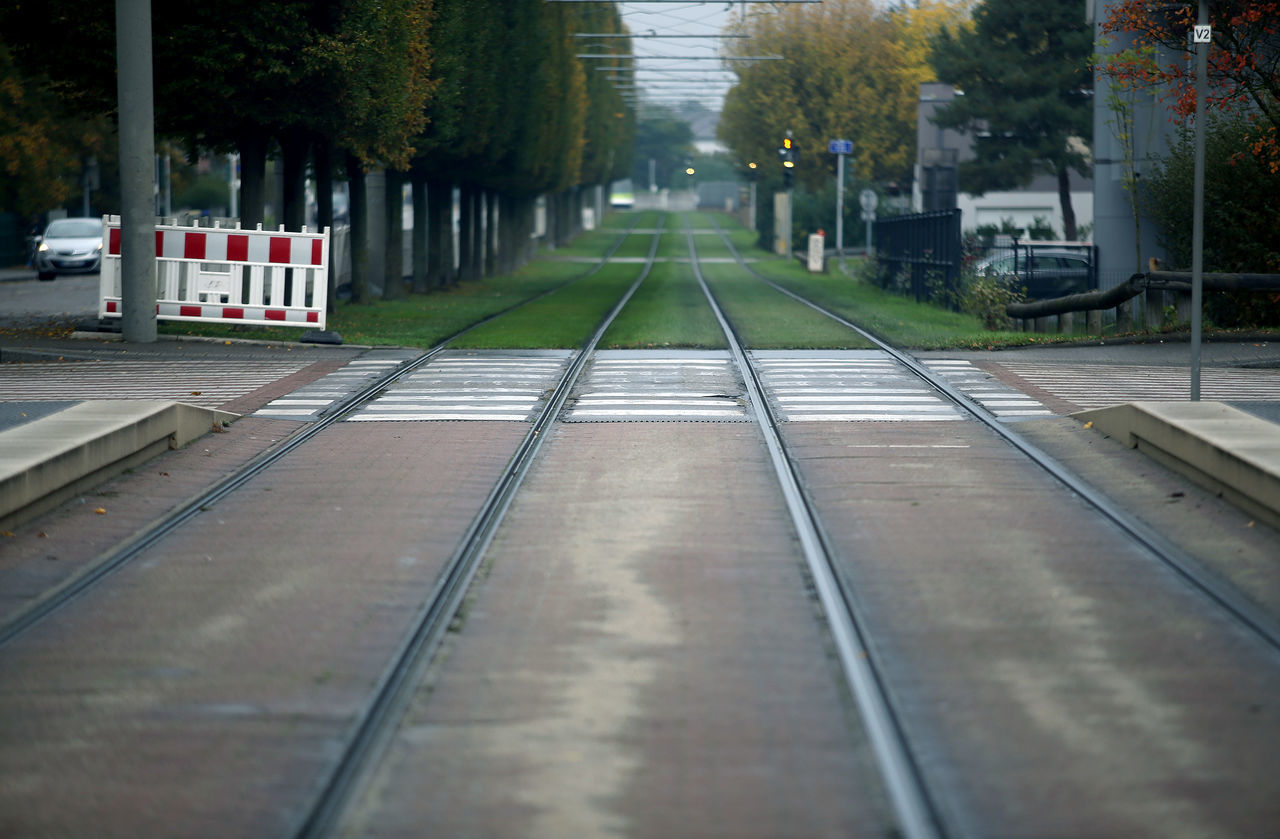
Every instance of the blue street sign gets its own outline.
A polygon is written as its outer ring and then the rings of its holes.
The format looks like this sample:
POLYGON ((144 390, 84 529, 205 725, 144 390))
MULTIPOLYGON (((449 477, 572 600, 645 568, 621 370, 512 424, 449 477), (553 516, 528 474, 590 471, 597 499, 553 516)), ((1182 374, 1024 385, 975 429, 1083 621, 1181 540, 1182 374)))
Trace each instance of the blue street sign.
POLYGON ((838 139, 829 141, 828 149, 831 154, 851 154, 853 149, 851 140, 844 140, 838 139))

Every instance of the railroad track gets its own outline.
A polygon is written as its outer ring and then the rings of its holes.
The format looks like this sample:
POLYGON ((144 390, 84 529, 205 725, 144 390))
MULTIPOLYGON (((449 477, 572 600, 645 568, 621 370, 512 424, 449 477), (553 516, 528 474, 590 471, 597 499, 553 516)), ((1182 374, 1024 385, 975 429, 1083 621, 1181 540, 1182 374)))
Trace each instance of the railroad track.
POLYGON ((1195 559, 1080 478, 1017 432, 981 404, 958 389, 944 376, 855 323, 757 272, 746 262, 723 231, 716 228, 741 268, 782 294, 845 326, 887 354, 917 377, 997 435, 1119 527, 1154 558, 1184 579, 1197 591, 1211 600, 1236 622, 1280 652, 1280 625, 1234 587, 1220 579, 1195 559))
MULTIPOLYGON (((899 832, 903 837, 940 837, 960 833, 923 763, 919 747, 885 674, 889 667, 874 639, 878 628, 863 613, 860 595, 840 561, 840 551, 824 525, 819 504, 806 492, 804 468, 789 449, 783 421, 773 413, 762 373, 701 271, 693 231, 684 229, 694 276, 724 333, 783 496, 848 686, 876 757, 899 832)), ((315 794, 289 832, 297 837, 333 836, 364 779, 386 753, 397 726, 465 598, 488 549, 575 388, 609 326, 648 276, 664 233, 660 224, 639 274, 582 347, 576 350, 461 539, 387 664, 325 777, 314 784, 315 794)), ((851 322, 753 271, 719 230, 743 270, 859 334, 1080 497, 1244 628, 1274 649, 1280 649, 1280 636, 1271 620, 1247 600, 1078 479, 936 373, 851 322)), ((63 607, 335 423, 348 417, 443 352, 453 338, 408 362, 330 410, 320 421, 303 427, 284 444, 255 461, 56 592, 0 628, 0 647, 63 607)))
POLYGON ((169 513, 138 534, 90 562, 83 570, 41 594, 0 624, 0 648, 87 592, 152 546, 307 443, 329 427, 373 400, 390 387, 430 362, 448 348, 450 344, 474 330, 513 311, 536 302, 565 287, 588 278, 602 269, 638 223, 638 216, 592 267, 565 283, 478 321, 417 356, 402 363, 324 409, 316 422, 304 424, 277 445, 239 468, 212 487, 169 513))
MULTIPOLYGON (((742 378, 795 530, 849 687, 875 752, 900 833, 909 839, 930 839, 954 834, 946 815, 928 781, 885 679, 872 637, 875 630, 860 612, 857 593, 842 570, 815 505, 803 489, 802 475, 764 393, 763 376, 701 273, 694 234, 687 226, 684 233, 695 278, 724 333, 734 363, 742 378)), ((499 484, 494 488, 417 623, 418 628, 390 668, 357 736, 317 806, 297 835, 303 837, 332 835, 363 774, 385 752, 396 725, 463 598, 502 519, 602 336, 647 276, 658 248, 661 227, 639 276, 569 364, 499 484)), ((1268 643, 1280 647, 1267 617, 1236 591, 1215 581, 1189 558, 1114 505, 1000 422, 996 416, 955 388, 944 378, 850 321, 750 270, 723 232, 719 233, 742 267, 783 294, 835 320, 872 343, 1106 515, 1162 562, 1167 563, 1237 620, 1268 643)))

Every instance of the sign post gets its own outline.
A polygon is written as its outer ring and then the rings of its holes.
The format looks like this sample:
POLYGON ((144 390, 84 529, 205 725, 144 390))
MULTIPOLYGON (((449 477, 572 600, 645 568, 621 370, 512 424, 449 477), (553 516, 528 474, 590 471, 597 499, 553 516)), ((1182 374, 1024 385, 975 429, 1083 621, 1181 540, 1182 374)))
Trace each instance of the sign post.
POLYGON ((839 258, 842 273, 845 268, 843 246, 843 215, 844 155, 852 153, 852 143, 848 140, 838 139, 829 141, 829 152, 837 155, 836 194, 836 250, 839 258))
POLYGON ((1191 382, 1190 401, 1200 401, 1203 286, 1203 219, 1205 168, 1205 128, 1207 57, 1212 41, 1212 32, 1208 19, 1207 0, 1199 0, 1198 21, 1193 30, 1193 41, 1196 58, 1196 97, 1193 180, 1193 204, 1191 350, 1190 371, 1191 382))
POLYGON ((864 189, 860 194, 860 203, 862 210, 862 217, 866 225, 866 253, 868 257, 874 256, 873 235, 873 223, 876 218, 876 210, 878 203, 878 196, 872 189, 864 189))

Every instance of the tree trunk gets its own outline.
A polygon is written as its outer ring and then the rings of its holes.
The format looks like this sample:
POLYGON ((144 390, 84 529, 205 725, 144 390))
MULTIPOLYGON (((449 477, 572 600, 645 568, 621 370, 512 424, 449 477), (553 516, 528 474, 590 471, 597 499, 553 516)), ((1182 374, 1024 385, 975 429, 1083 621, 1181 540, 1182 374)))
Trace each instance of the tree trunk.
POLYGON ((520 216, 522 221, 519 226, 518 261, 522 265, 531 260, 537 252, 537 243, 534 237, 537 221, 537 202, 534 196, 526 196, 521 202, 520 216))
POLYGON ((295 129, 285 132, 280 141, 283 167, 283 188, 281 221, 289 232, 298 232, 306 222, 306 172, 310 146, 309 137, 305 131, 295 129))
POLYGON ((441 276, 444 284, 453 284, 458 281, 457 256, 457 249, 454 226, 455 213, 454 194, 454 185, 450 182, 442 182, 441 201, 442 224, 440 230, 440 237, 442 268, 443 272, 441 276))
POLYGON ((253 229, 264 221, 265 202, 265 168, 268 143, 268 138, 262 134, 250 134, 240 138, 237 144, 240 156, 241 180, 239 207, 242 228, 253 229))
POLYGON ((421 294, 429 292, 427 259, 430 228, 428 217, 427 188, 426 176, 415 170, 411 175, 411 182, 413 210, 412 249, 412 292, 421 294))
POLYGON ((507 274, 515 272, 516 268, 515 252, 516 240, 512 235, 516 222, 516 211, 512 209, 515 202, 507 192, 499 192, 498 197, 498 235, 497 239, 498 247, 498 274, 507 274))
POLYGON ((557 229, 559 221, 558 204, 558 193, 547 192, 544 196, 544 212, 545 228, 542 241, 549 250, 555 250, 557 242, 557 229))
POLYGON ((497 275, 500 271, 498 251, 499 215, 499 205, 498 194, 491 192, 486 192, 486 199, 485 243, 486 251, 484 260, 485 261, 486 276, 497 275))
POLYGON ((473 235, 471 244, 472 250, 472 280, 482 279, 485 271, 484 261, 484 239, 485 235, 484 222, 485 212, 484 214, 485 192, 477 186, 473 191, 472 210, 473 216, 472 225, 473 235))
POLYGON ((385 173, 386 185, 384 195, 384 214, 386 234, 385 241, 385 274, 382 296, 384 300, 398 300, 404 298, 403 239, 403 201, 402 197, 403 173, 387 169, 385 173))
POLYGON ((427 279, 428 287, 443 287, 447 281, 447 272, 444 259, 445 251, 444 242, 447 230, 447 222, 446 203, 450 195, 448 183, 436 180, 429 180, 426 187, 427 197, 427 279))
POLYGON ((475 191, 473 186, 468 183, 463 183, 460 190, 460 220, 458 242, 458 272, 459 280, 465 282, 474 279, 475 275, 473 240, 475 235, 474 226, 474 209, 475 191))
POLYGON ((333 169, 332 150, 327 139, 317 136, 313 152, 317 199, 317 228, 321 233, 327 228, 330 232, 330 254, 328 274, 327 314, 336 313, 336 286, 337 268, 333 259, 333 169))
POLYGON ((346 166, 349 178, 350 247, 352 268, 351 277, 351 303, 370 303, 368 264, 368 212, 364 166, 358 158, 348 152, 346 159, 346 166))
POLYGON ((1073 207, 1070 190, 1069 171, 1067 167, 1060 167, 1057 173, 1059 197, 1064 226, 1064 240, 1069 241, 1076 241, 1077 235, 1076 218, 1073 207))

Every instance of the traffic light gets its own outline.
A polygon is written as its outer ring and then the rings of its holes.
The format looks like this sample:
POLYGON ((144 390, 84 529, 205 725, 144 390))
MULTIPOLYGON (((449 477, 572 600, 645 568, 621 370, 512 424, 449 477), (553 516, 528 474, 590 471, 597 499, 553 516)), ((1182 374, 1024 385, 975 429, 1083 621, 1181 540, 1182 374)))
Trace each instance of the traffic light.
POLYGON ((782 145, 778 150, 781 164, 784 168, 784 183, 789 189, 792 181, 792 170, 795 165, 793 151, 793 140, 789 131, 783 138, 782 145))

